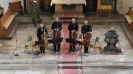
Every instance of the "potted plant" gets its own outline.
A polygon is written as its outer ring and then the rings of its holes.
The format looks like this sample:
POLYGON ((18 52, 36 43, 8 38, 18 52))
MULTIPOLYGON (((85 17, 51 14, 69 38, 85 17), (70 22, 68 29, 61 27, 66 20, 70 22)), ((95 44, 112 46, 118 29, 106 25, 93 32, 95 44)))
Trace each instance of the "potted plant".
POLYGON ((40 11, 33 10, 31 13, 32 22, 34 25, 34 27, 38 24, 42 22, 42 20, 40 16, 40 11))

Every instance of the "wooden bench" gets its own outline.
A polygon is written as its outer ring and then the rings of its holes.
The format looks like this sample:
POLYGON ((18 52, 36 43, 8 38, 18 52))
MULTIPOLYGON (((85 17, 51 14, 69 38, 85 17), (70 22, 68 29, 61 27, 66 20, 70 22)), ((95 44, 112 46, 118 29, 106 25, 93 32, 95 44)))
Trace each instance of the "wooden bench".
POLYGON ((10 8, 15 12, 20 12, 20 14, 23 14, 23 8, 21 4, 21 1, 17 1, 19 2, 9 2, 9 8, 10 8))
POLYGON ((4 9, 3 10, 3 6, 2 8, 0 4, 0 19, 3 15, 4 9))
POLYGON ((131 30, 132 32, 133 28, 133 12, 132 7, 129 7, 129 8, 128 12, 124 15, 125 17, 125 22, 128 26, 130 31, 131 30))
POLYGON ((0 20, 0 39, 3 38, 7 38, 11 39, 12 38, 15 31, 13 31, 13 29, 14 27, 16 31, 16 29, 18 25, 18 23, 16 26, 15 20, 15 16, 13 11, 9 8, 5 13, 0 20), (13 32, 13 33, 12 34, 12 32, 13 32))

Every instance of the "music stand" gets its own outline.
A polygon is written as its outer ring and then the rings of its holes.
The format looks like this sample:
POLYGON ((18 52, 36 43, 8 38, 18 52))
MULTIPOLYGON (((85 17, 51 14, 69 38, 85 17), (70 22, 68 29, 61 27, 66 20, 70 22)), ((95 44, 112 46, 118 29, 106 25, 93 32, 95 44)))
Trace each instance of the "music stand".
MULTIPOLYGON (((43 41, 35 41, 35 42, 34 46, 44 44, 45 41, 41 40, 43 41)), ((37 51, 36 49, 36 53, 33 55, 38 55, 39 57, 39 50, 37 51)))
POLYGON ((63 38, 57 38, 53 39, 47 41, 50 43, 58 43, 62 42, 63 38))
MULTIPOLYGON (((53 38, 53 43, 55 43, 56 45, 57 47, 57 44, 56 43, 58 43, 62 42, 63 38, 55 38, 54 40, 53 38)), ((57 53, 60 54, 60 52, 57 53)))
POLYGON ((76 44, 82 45, 84 44, 80 41, 75 41, 78 43, 76 44))
POLYGON ((55 38, 47 41, 50 43, 54 43, 54 44, 62 42, 63 38, 55 38))
MULTIPOLYGON (((83 43, 81 41, 76 41, 78 45, 79 44, 79 45, 83 45, 84 46, 83 43)), ((80 53, 77 56, 81 55, 80 56, 86 56, 87 57, 87 55, 84 54, 84 53, 80 53)), ((80 48, 79 48, 80 49, 80 48)), ((81 50, 80 50, 81 51, 81 50)))
MULTIPOLYGON (((66 42, 69 43, 75 43, 77 41, 74 39, 70 38, 66 38, 66 42)), ((65 54, 70 54, 72 52, 70 51, 69 51, 65 54)), ((72 47, 72 49, 73 49, 73 48, 72 47)))
POLYGON ((62 42, 63 38, 55 38, 54 40, 53 38, 53 43, 58 43, 62 42))

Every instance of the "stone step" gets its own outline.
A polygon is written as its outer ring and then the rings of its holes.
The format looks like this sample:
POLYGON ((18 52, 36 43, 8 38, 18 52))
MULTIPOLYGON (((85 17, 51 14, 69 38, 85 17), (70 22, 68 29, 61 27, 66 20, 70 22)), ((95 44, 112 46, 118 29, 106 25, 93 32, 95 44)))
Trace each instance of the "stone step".
MULTIPOLYGON (((80 19, 78 18, 83 19, 85 18, 85 15, 82 13, 74 13, 72 14, 77 14, 77 18, 80 19)), ((64 13, 55 13, 54 15, 53 13, 53 18, 57 17, 61 17, 62 14, 66 14, 64 13)), ((66 13, 69 14, 71 13, 66 13)))
MULTIPOLYGON (((59 21, 62 23, 70 23, 71 21, 71 19, 64 19, 59 21)), ((77 20, 76 21, 77 23, 77 20)))
POLYGON ((94 68, 122 68, 126 69, 129 68, 127 69, 133 68, 133 64, 128 64, 130 65, 124 64, 82 64, 82 66, 78 65, 80 66, 65 66, 58 64, 0 64, 0 70, 45 70, 43 69, 51 70, 66 69, 79 69, 94 68))

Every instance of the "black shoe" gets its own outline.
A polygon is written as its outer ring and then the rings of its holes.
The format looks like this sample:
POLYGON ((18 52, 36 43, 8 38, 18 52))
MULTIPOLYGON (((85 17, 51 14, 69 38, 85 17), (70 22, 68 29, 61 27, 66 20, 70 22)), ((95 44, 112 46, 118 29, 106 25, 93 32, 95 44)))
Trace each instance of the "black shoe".
POLYGON ((88 51, 84 51, 84 53, 90 53, 88 51))
POLYGON ((59 52, 60 52, 60 49, 56 50, 59 52))
POLYGON ((56 54, 56 51, 54 51, 54 54, 56 54))
POLYGON ((74 52, 74 50, 71 51, 74 52))
POLYGON ((65 54, 69 54, 73 51, 70 50, 65 54))

